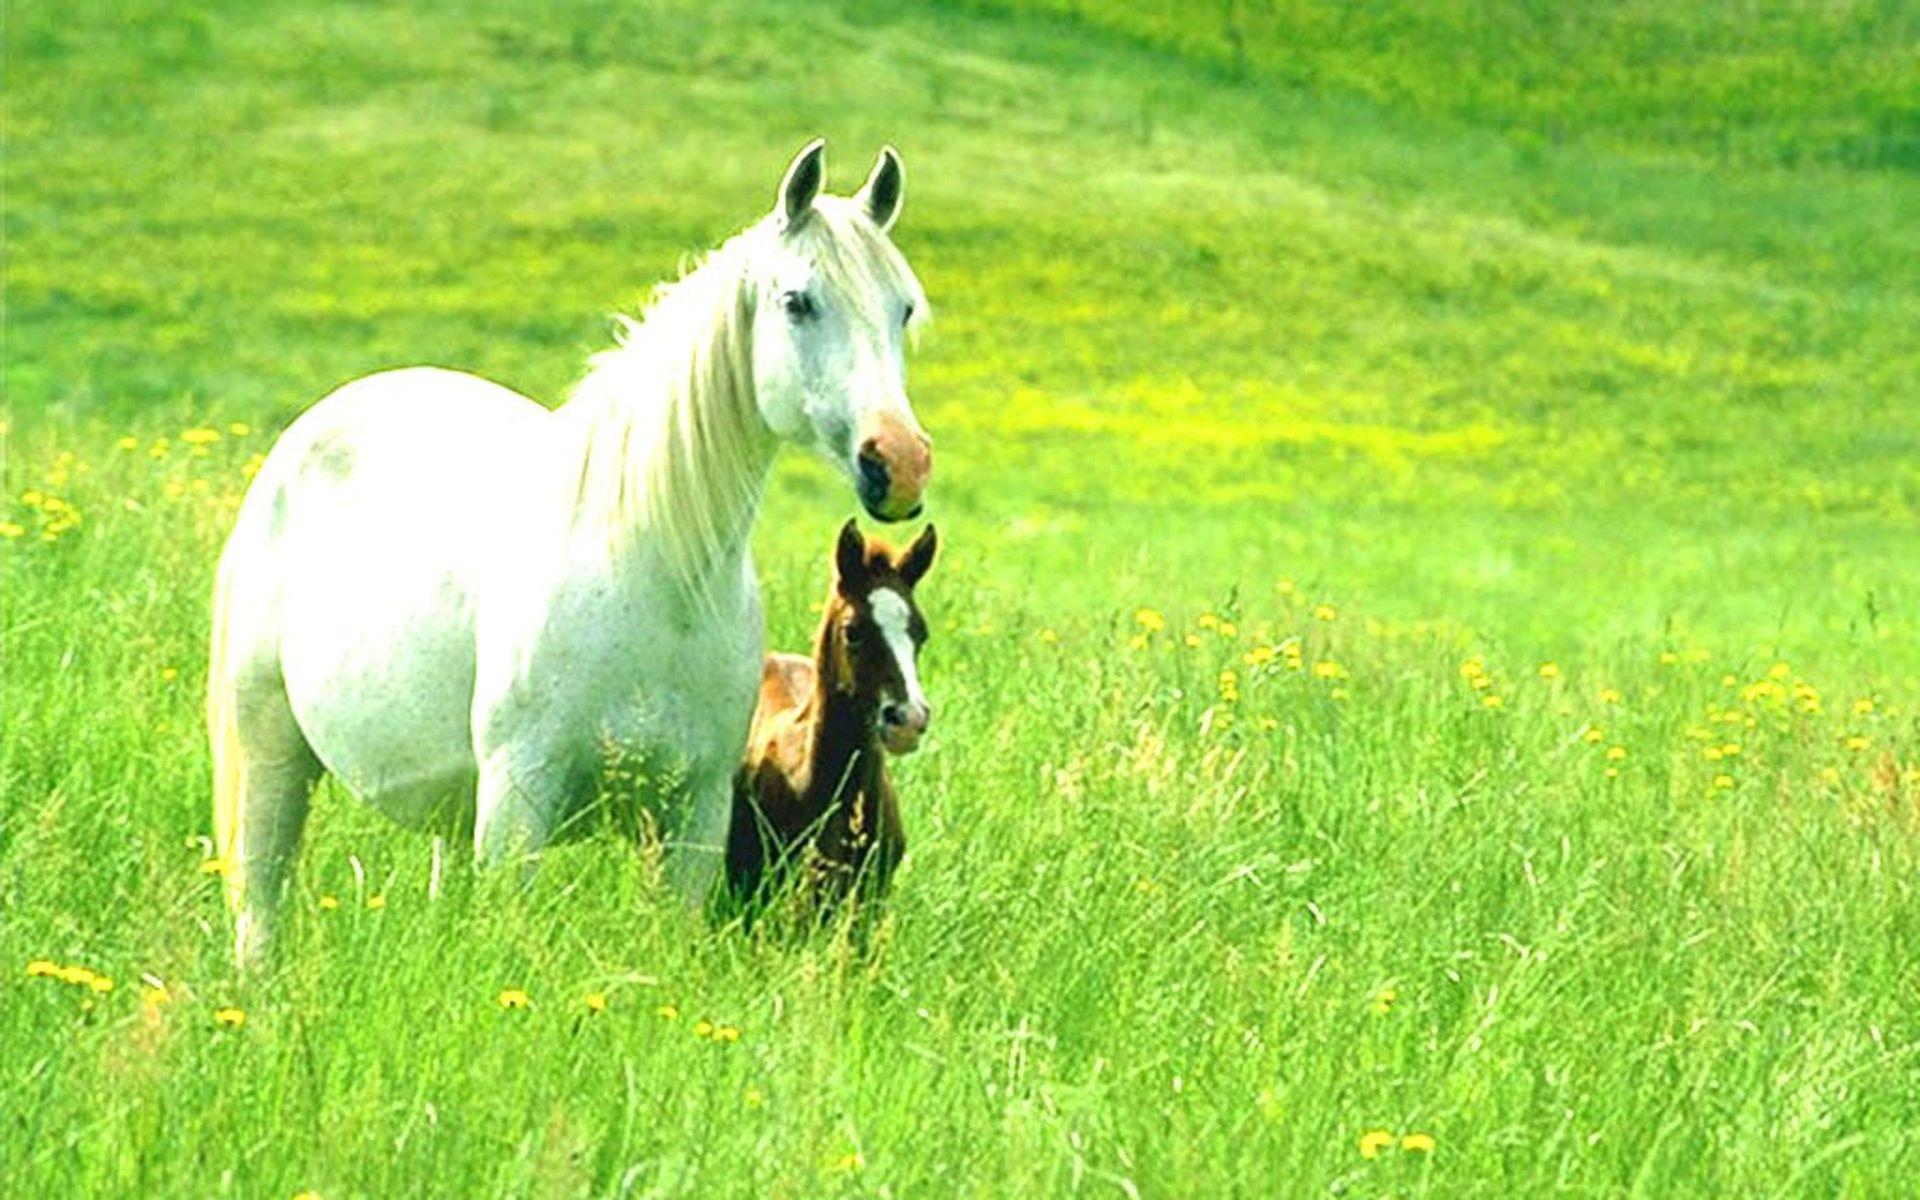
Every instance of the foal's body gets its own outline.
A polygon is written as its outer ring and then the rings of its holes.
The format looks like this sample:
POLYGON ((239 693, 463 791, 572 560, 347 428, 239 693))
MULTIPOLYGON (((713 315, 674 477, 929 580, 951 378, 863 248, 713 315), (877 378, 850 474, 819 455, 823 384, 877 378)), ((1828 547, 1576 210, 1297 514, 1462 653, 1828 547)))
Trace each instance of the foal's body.
POLYGON ((931 716, 917 676, 917 651, 926 634, 913 600, 913 587, 930 567, 937 546, 931 525, 898 559, 879 543, 864 541, 850 522, 836 547, 836 581, 825 606, 812 658, 777 652, 766 657, 746 755, 737 776, 726 862, 733 893, 751 899, 793 868, 803 872, 806 897, 826 909, 857 887, 871 897, 884 893, 906 847, 897 799, 886 769, 886 755, 911 753, 931 716))

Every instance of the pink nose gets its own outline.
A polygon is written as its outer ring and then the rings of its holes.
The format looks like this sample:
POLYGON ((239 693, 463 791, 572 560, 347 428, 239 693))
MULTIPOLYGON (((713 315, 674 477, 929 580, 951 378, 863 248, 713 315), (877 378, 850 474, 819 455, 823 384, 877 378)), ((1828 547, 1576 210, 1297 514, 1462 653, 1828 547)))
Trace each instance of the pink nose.
POLYGON ((857 457, 860 496, 870 513, 888 521, 907 519, 920 511, 932 467, 932 449, 927 436, 908 420, 894 413, 883 413, 872 420, 860 442, 857 457))

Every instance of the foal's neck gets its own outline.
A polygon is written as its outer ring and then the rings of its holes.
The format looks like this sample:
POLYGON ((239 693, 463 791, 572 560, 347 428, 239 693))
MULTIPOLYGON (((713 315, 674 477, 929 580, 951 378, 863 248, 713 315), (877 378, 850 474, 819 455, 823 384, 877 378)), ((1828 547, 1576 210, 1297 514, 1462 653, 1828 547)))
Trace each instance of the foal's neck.
POLYGON ((817 803, 826 804, 863 793, 881 768, 882 757, 873 705, 863 701, 834 672, 835 664, 827 636, 833 619, 830 610, 816 645, 814 660, 814 689, 805 709, 809 730, 809 791, 817 803))

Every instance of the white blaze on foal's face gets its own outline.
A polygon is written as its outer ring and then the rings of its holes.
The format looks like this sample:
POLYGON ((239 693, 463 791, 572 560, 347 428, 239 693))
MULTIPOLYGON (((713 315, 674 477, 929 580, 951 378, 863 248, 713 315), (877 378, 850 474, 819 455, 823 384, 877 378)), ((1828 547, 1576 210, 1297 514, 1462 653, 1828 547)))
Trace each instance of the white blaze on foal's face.
POLYGON ((912 607, 900 593, 890 588, 881 587, 870 594, 868 606, 897 674, 897 681, 891 681, 880 697, 880 725, 883 742, 891 753, 905 753, 913 749, 928 723, 931 714, 917 674, 917 644, 912 627, 912 607))

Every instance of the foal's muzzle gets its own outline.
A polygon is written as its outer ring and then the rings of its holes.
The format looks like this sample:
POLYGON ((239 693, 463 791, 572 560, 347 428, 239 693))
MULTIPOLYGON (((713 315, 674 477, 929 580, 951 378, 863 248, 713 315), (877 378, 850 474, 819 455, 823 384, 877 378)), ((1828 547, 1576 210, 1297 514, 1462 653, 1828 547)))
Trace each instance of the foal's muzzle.
POLYGON ((880 733, 883 746, 891 754, 901 755, 913 753, 930 722, 930 709, 926 704, 896 703, 885 704, 880 715, 880 733))

